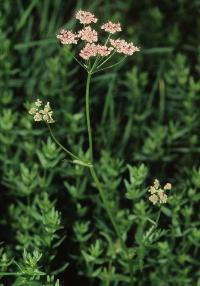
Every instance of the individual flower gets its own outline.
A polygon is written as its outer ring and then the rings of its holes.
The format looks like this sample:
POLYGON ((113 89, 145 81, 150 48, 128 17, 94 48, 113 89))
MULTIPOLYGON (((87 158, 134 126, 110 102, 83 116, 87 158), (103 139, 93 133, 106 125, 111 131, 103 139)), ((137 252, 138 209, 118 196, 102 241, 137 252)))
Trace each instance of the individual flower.
POLYGON ((148 191, 149 191, 151 195, 149 196, 149 200, 155 205, 157 203, 163 204, 167 203, 168 197, 166 193, 164 192, 167 190, 171 190, 172 186, 170 183, 166 183, 164 187, 163 188, 160 186, 160 182, 156 179, 155 178, 154 183, 152 187, 151 185, 148 191))
POLYGON ((75 18, 79 20, 81 24, 87 24, 96 23, 98 19, 95 16, 95 15, 90 12, 85 11, 81 10, 80 10, 75 14, 75 18))
POLYGON ((34 122, 35 121, 44 121, 48 123, 53 123, 54 121, 52 115, 53 117, 53 111, 51 109, 49 101, 44 107, 42 107, 43 105, 42 101, 38 99, 36 99, 38 100, 34 103, 35 107, 33 107, 29 110, 29 114, 33 115, 34 122), (38 108, 40 107, 41 109, 38 108))
POLYGON ((133 43, 129 43, 124 40, 119 39, 115 40, 111 39, 110 40, 111 45, 115 48, 118 53, 122 53, 126 55, 134 55, 132 54, 136 52, 139 51, 139 48, 133 45, 133 43))
POLYGON ((31 115, 35 115, 37 113, 38 109, 34 107, 32 107, 29 111, 30 116, 31 115))
POLYGON ((37 111, 33 118, 35 119, 33 120, 37 122, 38 121, 42 121, 43 120, 42 115, 38 112, 37 111))
POLYGON ((164 187, 164 190, 171 190, 172 186, 171 183, 166 183, 164 187))
POLYGON ((78 36, 80 39, 90 43, 96 42, 98 41, 98 37, 97 33, 93 28, 92 30, 91 26, 86 26, 86 27, 78 32, 78 36))
POLYGON ((153 186, 151 186, 149 190, 149 191, 151 194, 155 194, 157 191, 157 189, 153 186))
POLYGON ((159 200, 160 203, 163 204, 167 202, 168 196, 163 192, 165 191, 161 189, 160 188, 157 192, 159 200))
POLYGON ((110 21, 106 23, 101 26, 101 29, 105 30, 105 31, 110 33, 113 34, 117 32, 120 32, 121 30, 121 24, 119 23, 114 23, 110 21))
POLYGON ((85 47, 81 50, 79 54, 81 58, 82 57, 84 60, 88 60, 90 57, 94 57, 96 56, 98 51, 97 46, 96 44, 92 43, 93 44, 87 43, 85 47))
POLYGON ((62 44, 77 44, 77 35, 71 31, 69 31, 64 29, 63 28, 57 36, 57 40, 58 38, 62 44))
POLYGON ((37 107, 40 107, 42 105, 42 101, 38 99, 37 99, 35 103, 36 108, 37 107))
POLYGON ((39 111, 42 115, 43 120, 47 122, 48 123, 53 123, 54 121, 52 117, 53 113, 52 109, 51 111, 50 103, 48 101, 47 103, 44 107, 44 109, 39 111))
POLYGON ((160 183, 158 179, 155 179, 154 182, 154 188, 157 189, 160 187, 160 183))
POLYGON ((159 201, 159 199, 157 195, 155 194, 154 194, 150 196, 149 199, 154 205, 159 201))
POLYGON ((112 47, 108 47, 104 45, 99 45, 98 43, 97 47, 97 51, 98 55, 103 56, 108 56, 111 52, 113 49, 112 47))

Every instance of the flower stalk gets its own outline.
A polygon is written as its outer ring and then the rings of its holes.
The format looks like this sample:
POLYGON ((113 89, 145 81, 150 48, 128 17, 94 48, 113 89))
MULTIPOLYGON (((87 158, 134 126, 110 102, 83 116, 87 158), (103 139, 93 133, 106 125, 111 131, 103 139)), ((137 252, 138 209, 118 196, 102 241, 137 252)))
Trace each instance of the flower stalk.
POLYGON ((86 117, 87 127, 89 143, 89 148, 90 158, 91 164, 93 161, 93 150, 92 133, 91 127, 90 114, 90 86, 92 74, 92 72, 88 72, 86 86, 85 100, 86 106, 86 117))
POLYGON ((85 102, 86 100, 86 115, 87 127, 89 143, 89 149, 90 157, 91 167, 89 167, 91 175, 98 191, 104 206, 104 207, 111 222, 114 230, 119 240, 121 247, 123 250, 129 263, 130 279, 131 282, 130 285, 133 285, 133 269, 132 260, 130 256, 129 257, 129 252, 127 247, 123 239, 114 216, 107 200, 105 194, 104 190, 97 176, 93 163, 93 145, 91 124, 90 115, 90 88, 92 73, 92 69, 88 74, 87 78, 86 87, 85 102))

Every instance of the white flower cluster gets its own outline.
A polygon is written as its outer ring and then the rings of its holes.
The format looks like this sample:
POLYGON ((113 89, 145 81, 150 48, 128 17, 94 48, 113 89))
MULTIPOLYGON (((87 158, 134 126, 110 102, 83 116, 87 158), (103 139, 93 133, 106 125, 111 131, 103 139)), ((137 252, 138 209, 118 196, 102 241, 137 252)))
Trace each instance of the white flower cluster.
POLYGON ((171 183, 166 183, 164 187, 162 188, 160 185, 159 181, 156 179, 155 178, 153 186, 150 187, 148 191, 149 191, 151 195, 150 195, 149 199, 154 205, 158 203, 163 204, 167 202, 168 198, 167 194, 164 192, 167 190, 171 190, 172 186, 171 187, 171 183))
POLYGON ((29 114, 33 115, 34 122, 35 121, 44 121, 48 123, 53 123, 55 122, 53 118, 52 119, 53 113, 52 109, 51 111, 50 103, 48 102, 44 105, 42 101, 38 99, 37 99, 35 103, 33 104, 36 105, 29 110, 29 114))

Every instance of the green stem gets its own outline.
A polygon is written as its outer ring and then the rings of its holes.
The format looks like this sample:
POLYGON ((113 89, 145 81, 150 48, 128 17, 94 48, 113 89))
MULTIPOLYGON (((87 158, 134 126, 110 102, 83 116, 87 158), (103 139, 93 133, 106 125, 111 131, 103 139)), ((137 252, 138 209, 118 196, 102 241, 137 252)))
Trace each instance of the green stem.
POLYGON ((107 44, 111 36, 110 32, 105 43, 105 46, 107 46, 107 44))
MULTIPOLYGON (((101 69, 97 69, 95 72, 95 73, 106 70, 107 69, 113 68, 114 67, 118 65, 125 60, 127 56, 124 57, 119 61, 116 63, 112 65, 101 69)), ((100 64, 97 68, 101 66, 100 64)))
POLYGON ((52 138, 59 147, 65 152, 69 155, 76 160, 81 161, 82 161, 81 159, 68 150, 58 141, 54 135, 52 130, 49 124, 47 124, 49 130, 52 138))
POLYGON ((93 153, 92 135, 90 119, 90 108, 89 103, 90 97, 90 85, 91 81, 92 71, 88 73, 86 87, 86 115, 87 127, 88 133, 89 143, 90 161, 92 165, 91 167, 89 167, 91 175, 96 186, 98 190, 103 203, 105 209, 111 222, 115 232, 119 240, 122 249, 123 249, 127 259, 129 263, 130 278, 131 284, 129 285, 133 285, 133 267, 131 258, 129 256, 129 252, 127 247, 123 239, 113 214, 107 201, 104 190, 102 187, 100 182, 96 174, 95 170, 93 166, 93 153))
POLYGON ((129 262, 129 269, 130 273, 131 283, 130 285, 133 285, 133 268, 131 258, 130 260, 128 249, 125 243, 122 238, 122 236, 119 229, 112 212, 110 209, 109 203, 107 201, 104 191, 98 178, 94 169, 94 167, 90 167, 90 172, 98 190, 105 208, 110 220, 118 238, 121 246, 124 251, 126 255, 126 257, 129 262))
MULTIPOLYGON (((26 273, 20 272, 1 272, 0 274, 0 278, 2 276, 22 276, 26 273)), ((40 272, 42 273, 37 273, 37 275, 42 276, 46 275, 46 273, 44 273, 40 272)))
POLYGON ((116 52, 115 50, 114 52, 110 54, 110 55, 107 59, 97 66, 97 69, 103 65, 108 61, 109 61, 109 60, 116 52))
POLYGON ((90 161, 92 164, 93 160, 93 151, 92 134, 91 128, 90 115, 90 105, 89 107, 90 101, 90 85, 92 73, 90 72, 88 72, 87 80, 86 85, 86 116, 87 126, 89 142, 90 161))
POLYGON ((68 50, 68 52, 73 58, 76 62, 86 70, 88 69, 74 56, 73 53, 68 50))
POLYGON ((158 227, 158 223, 160 218, 161 212, 161 206, 160 208, 157 216, 156 223, 156 227, 158 227))
MULTIPOLYGON (((104 61, 104 59, 106 56, 101 57, 101 56, 98 55, 96 58, 96 59, 92 67, 92 71, 93 70, 97 67, 100 62, 104 61)), ((109 33, 109 35, 104 45, 106 46, 109 40, 111 35, 109 33)))
POLYGON ((1 271, 0 276, 17 276, 24 275, 20 272, 11 272, 13 273, 7 272, 2 272, 1 271))

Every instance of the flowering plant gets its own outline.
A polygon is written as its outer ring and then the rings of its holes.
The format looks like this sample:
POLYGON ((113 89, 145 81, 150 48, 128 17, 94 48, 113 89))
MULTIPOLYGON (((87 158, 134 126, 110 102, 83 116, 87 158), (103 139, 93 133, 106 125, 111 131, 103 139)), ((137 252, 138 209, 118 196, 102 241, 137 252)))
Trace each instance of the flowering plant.
MULTIPOLYGON (((123 251, 125 259, 129 265, 130 285, 133 285, 134 281, 133 270, 133 259, 134 254, 130 251, 125 242, 121 231, 119 228, 114 215, 106 198, 104 189, 97 175, 95 163, 94 159, 92 130, 91 126, 90 107, 90 88, 92 76, 97 73, 113 67, 119 64, 128 56, 130 56, 139 51, 139 48, 132 43, 129 43, 124 40, 119 38, 115 39, 111 37, 122 30, 120 23, 114 23, 110 21, 101 25, 100 29, 109 34, 108 35, 105 43, 99 43, 99 33, 91 26, 99 21, 93 13, 80 10, 75 14, 75 18, 83 25, 82 29, 77 32, 61 29, 57 37, 62 45, 74 45, 83 44, 79 52, 79 58, 78 58, 72 54, 73 57, 87 73, 87 77, 85 95, 85 104, 87 127, 89 146, 89 160, 82 159, 80 156, 76 155, 61 144, 54 135, 52 130, 50 124, 55 122, 53 118, 53 112, 48 101, 43 108, 43 102, 38 99, 29 111, 35 121, 42 121, 46 122, 50 131, 52 137, 59 147, 72 158, 74 164, 78 164, 88 168, 92 177, 96 187, 98 190, 104 206, 120 244, 120 249, 123 251), (115 55, 122 57, 113 64, 109 64, 115 55)), ((158 203, 161 204, 166 203, 168 198, 164 191, 171 189, 171 184, 167 183, 162 190, 158 180, 155 180, 153 186, 149 188, 150 195, 149 200, 154 204, 158 203)), ((154 225, 152 229, 156 228, 160 214, 159 212, 156 222, 152 221, 154 225)))
MULTIPOLYGON (((133 43, 129 43, 122 39, 112 39, 111 36, 116 33, 122 31, 120 23, 114 23, 110 21, 100 26, 100 29, 105 31, 108 35, 106 40, 104 44, 98 42, 99 38, 99 34, 96 30, 92 28, 92 24, 97 22, 98 20, 95 15, 89 12, 83 11, 81 10, 76 13, 75 18, 79 20, 82 25, 83 23, 83 28, 77 32, 73 32, 68 30, 62 29, 57 36, 62 45, 66 45, 73 44, 78 45, 80 42, 84 44, 79 53, 80 58, 87 62, 81 62, 75 57, 74 57, 77 62, 91 74, 99 71, 113 67, 114 66, 107 66, 112 57, 117 53, 125 56, 120 62, 125 59, 127 55, 132 55, 140 49, 138 47, 133 45, 133 43), (91 63, 91 61, 94 57, 95 59, 94 63, 91 63)), ((116 66, 119 62, 115 63, 116 66)))

